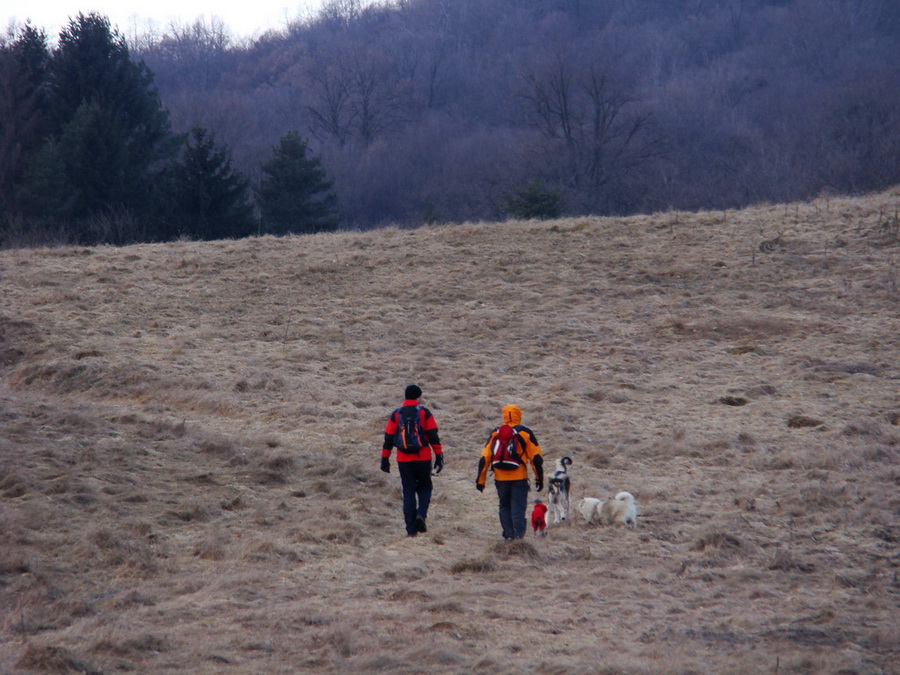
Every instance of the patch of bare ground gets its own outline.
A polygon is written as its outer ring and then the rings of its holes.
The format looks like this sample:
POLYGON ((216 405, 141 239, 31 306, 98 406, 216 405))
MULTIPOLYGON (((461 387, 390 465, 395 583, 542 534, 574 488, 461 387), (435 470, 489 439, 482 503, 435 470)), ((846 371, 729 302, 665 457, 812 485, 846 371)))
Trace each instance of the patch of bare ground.
POLYGON ((900 294, 896 229, 900 190, 875 195, 721 212, 426 227, 421 229, 110 248, 56 248, 0 251, 0 673, 345 673, 897 673, 900 669, 898 628, 900 512, 900 294), (480 445, 506 403, 519 404, 550 460, 571 456, 575 500, 629 490, 638 497, 639 527, 630 531, 585 523, 576 515, 541 538, 501 543, 494 495, 473 490, 480 445), (384 419, 410 381, 418 382, 440 424, 448 465, 438 478, 427 534, 409 540, 401 525, 398 477, 377 470, 384 419))

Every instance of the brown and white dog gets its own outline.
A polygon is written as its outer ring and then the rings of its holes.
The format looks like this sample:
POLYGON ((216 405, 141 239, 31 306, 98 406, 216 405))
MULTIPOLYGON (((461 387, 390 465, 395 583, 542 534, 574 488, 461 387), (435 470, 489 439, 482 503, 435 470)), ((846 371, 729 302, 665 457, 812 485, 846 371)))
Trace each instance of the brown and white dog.
POLYGON ((548 482, 548 494, 549 508, 552 518, 553 524, 558 524, 567 519, 570 506, 571 481, 566 468, 572 463, 571 458, 567 456, 556 460, 556 470, 548 482))

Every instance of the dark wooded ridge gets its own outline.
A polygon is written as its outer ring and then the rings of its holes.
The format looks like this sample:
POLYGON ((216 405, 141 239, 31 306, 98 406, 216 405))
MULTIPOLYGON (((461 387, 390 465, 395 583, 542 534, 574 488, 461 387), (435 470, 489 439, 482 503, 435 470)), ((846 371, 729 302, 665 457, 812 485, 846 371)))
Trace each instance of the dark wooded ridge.
POLYGON ((540 214, 540 209, 512 212, 523 199, 552 204, 556 215, 645 213, 668 209, 726 209, 757 203, 802 200, 826 193, 861 193, 900 183, 900 7, 889 0, 642 0, 403 0, 373 4, 357 0, 328 0, 317 13, 250 41, 237 42, 221 22, 203 22, 129 37, 132 57, 146 64, 176 133, 204 127, 230 151, 234 169, 254 186, 279 139, 296 130, 333 181, 343 227, 366 229, 390 223, 458 222, 540 214))

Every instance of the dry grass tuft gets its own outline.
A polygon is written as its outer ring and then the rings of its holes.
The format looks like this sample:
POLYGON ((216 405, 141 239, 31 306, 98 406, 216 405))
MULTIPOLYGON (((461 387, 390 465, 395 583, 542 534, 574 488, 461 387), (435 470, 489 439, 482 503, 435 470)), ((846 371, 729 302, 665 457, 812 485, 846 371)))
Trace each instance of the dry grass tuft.
POLYGON ((815 571, 816 567, 814 563, 808 563, 799 561, 788 552, 784 551, 778 551, 775 555, 774 560, 768 565, 768 569, 787 572, 792 572, 811 573, 815 571))
POLYGON ((531 559, 535 559, 539 557, 537 549, 531 544, 523 540, 514 540, 507 542, 499 542, 492 547, 492 553, 504 560, 517 557, 521 557, 531 559))
POLYGON ((497 568, 496 561, 488 558, 473 558, 457 561, 450 566, 450 574, 479 573, 487 573, 495 571, 497 568))
POLYGON ((73 673, 79 673, 87 675, 99 675, 102 671, 96 670, 86 663, 78 659, 67 649, 54 646, 42 646, 30 645, 15 666, 25 670, 49 675, 73 673))
POLYGON ((28 492, 31 487, 28 480, 22 470, 9 461, 0 464, 0 493, 4 498, 11 499, 24 496, 28 492))
POLYGON ((105 640, 100 641, 93 646, 91 651, 95 653, 108 654, 120 657, 141 658, 143 653, 150 653, 155 654, 169 651, 170 647, 166 639, 152 634, 145 634, 137 637, 126 639, 120 642, 105 640))
POLYGON ((275 455, 258 457, 256 461, 259 467, 257 480, 264 485, 284 485, 289 484, 292 475, 296 468, 296 463, 293 457, 287 454, 280 453, 275 455))
POLYGON ((711 532, 700 537, 691 545, 691 550, 701 552, 709 550, 736 550, 742 547, 741 541, 736 537, 728 533, 716 532, 711 532))
POLYGON ((792 429, 813 428, 821 426, 826 423, 822 420, 800 414, 792 415, 787 421, 787 426, 792 429))

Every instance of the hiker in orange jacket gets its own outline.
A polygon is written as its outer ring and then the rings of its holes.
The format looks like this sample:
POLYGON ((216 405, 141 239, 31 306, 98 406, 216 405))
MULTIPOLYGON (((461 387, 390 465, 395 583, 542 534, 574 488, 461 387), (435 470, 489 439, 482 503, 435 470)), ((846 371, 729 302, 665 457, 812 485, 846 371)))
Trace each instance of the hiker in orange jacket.
POLYGON ((529 488, 528 465, 530 464, 534 475, 535 489, 540 492, 543 486, 543 460, 541 448, 533 431, 521 424, 522 416, 521 410, 515 405, 507 405, 502 410, 503 424, 493 429, 479 459, 476 487, 479 492, 483 492, 489 468, 493 470, 499 505, 498 512, 504 540, 522 539, 526 531, 526 512, 529 488), (494 466, 494 455, 495 445, 499 438, 504 438, 512 434, 516 437, 520 455, 520 461, 517 467, 512 469, 505 469, 494 466))
POLYGON ((391 414, 385 427, 383 447, 381 453, 381 471, 390 473, 390 456, 403 424, 403 414, 418 416, 418 432, 422 437, 417 439, 418 450, 411 452, 397 446, 397 465, 401 480, 403 499, 403 511, 407 535, 411 537, 427 532, 426 520, 433 490, 432 475, 432 450, 434 454, 434 475, 439 474, 444 466, 443 450, 439 437, 437 424, 431 412, 419 403, 422 393, 421 388, 414 384, 406 387, 404 403, 391 414))

